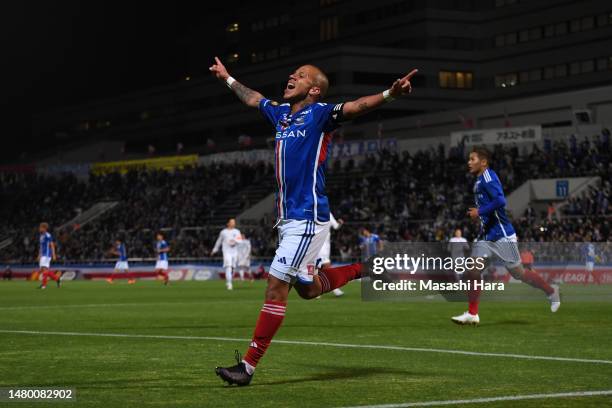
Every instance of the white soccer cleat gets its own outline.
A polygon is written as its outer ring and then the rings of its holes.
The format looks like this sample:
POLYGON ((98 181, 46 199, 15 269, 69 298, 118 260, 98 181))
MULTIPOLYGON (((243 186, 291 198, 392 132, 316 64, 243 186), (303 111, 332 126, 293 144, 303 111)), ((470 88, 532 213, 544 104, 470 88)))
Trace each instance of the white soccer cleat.
POLYGON ((561 304, 560 299, 560 293, 559 288, 556 284, 551 286, 555 289, 554 290, 553 294, 549 295, 548 298, 550 302, 551 306, 550 305, 551 312, 555 312, 559 309, 561 304))
POLYGON ((227 290, 233 290, 233 284, 231 282, 227 282, 226 285, 227 290))
POLYGON ((451 320, 453 322, 460 325, 478 325, 480 322, 478 314, 474 315, 473 315, 466 311, 461 315, 452 317, 451 320))
POLYGON ((340 297, 344 295, 344 292, 338 288, 337 288, 333 290, 333 294, 337 297, 340 297))

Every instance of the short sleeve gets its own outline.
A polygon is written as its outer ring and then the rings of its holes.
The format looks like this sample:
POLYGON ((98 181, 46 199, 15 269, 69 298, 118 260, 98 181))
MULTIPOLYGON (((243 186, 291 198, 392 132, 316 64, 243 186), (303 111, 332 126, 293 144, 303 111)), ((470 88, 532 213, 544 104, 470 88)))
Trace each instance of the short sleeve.
POLYGON ((316 116, 318 124, 322 126, 323 132, 330 132, 338 128, 343 120, 342 112, 344 103, 333 104, 323 103, 316 103, 316 116))
POLYGON ((279 119, 280 115, 280 109, 277 103, 265 98, 262 98, 259 103, 259 109, 263 116, 274 126, 276 125, 279 119))

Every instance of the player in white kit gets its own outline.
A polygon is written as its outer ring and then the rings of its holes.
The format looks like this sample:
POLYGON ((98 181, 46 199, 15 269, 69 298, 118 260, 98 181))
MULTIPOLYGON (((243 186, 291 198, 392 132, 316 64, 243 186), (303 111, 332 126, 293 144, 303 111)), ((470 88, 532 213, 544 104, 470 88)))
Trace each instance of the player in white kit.
MULTIPOLYGON (((330 257, 331 251, 331 228, 337 230, 341 227, 343 223, 343 219, 336 220, 332 213, 330 211, 330 221, 328 225, 330 232, 328 232, 327 237, 317 257, 319 271, 331 266, 331 261, 330 257)), ((332 292, 337 298, 345 294, 340 288, 336 288, 332 292)))
POLYGON ((223 266, 226 278, 226 286, 228 290, 232 290, 233 288, 232 280, 234 271, 237 267, 238 257, 238 243, 241 238, 241 232, 235 227, 236 223, 234 217, 228 220, 226 228, 221 231, 212 251, 211 252, 211 256, 217 253, 221 247, 223 254, 223 266))
MULTIPOLYGON (((238 269, 241 282, 244 280, 245 272, 248 272, 250 275, 251 257, 251 245, 250 240, 246 238, 245 234, 241 234, 241 239, 238 243, 237 247, 238 255, 238 269)), ((251 281, 253 280, 251 276, 251 281)))

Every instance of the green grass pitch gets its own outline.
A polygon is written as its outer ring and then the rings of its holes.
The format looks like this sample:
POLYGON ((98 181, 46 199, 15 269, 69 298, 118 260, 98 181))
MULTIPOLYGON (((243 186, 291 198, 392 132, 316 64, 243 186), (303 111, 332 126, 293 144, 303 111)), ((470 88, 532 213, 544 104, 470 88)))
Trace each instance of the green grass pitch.
MULTIPOLYGON (((418 351, 305 344, 273 343, 259 366, 250 387, 226 387, 214 373, 215 365, 232 365, 235 348, 244 353, 249 341, 194 338, 207 336, 249 340, 262 303, 264 283, 236 282, 234 292, 225 291, 223 282, 176 282, 165 288, 160 282, 140 281, 134 286, 121 282, 111 286, 105 282, 68 282, 57 290, 52 281, 45 291, 36 290, 36 282, 0 282, 0 387, 68 387, 77 389, 76 403, 12 403, 0 402, 1 406, 140 407, 339 407, 602 390, 612 390, 612 363, 556 361, 418 351), (60 335, 56 333, 117 333, 126 337, 60 335), (8 331, 31 331, 36 333, 12 333, 8 331)), ((605 360, 612 361, 612 303, 580 302, 563 304, 559 312, 551 315, 547 301, 515 303, 482 303, 480 328, 453 326, 448 317, 464 311, 466 305, 439 301, 400 303, 362 302, 358 284, 349 284, 344 297, 338 299, 328 295, 319 300, 305 301, 291 294, 284 323, 276 337, 280 340, 376 345, 605 360)), ((581 407, 612 406, 612 395, 491 402, 478 406, 581 407)))

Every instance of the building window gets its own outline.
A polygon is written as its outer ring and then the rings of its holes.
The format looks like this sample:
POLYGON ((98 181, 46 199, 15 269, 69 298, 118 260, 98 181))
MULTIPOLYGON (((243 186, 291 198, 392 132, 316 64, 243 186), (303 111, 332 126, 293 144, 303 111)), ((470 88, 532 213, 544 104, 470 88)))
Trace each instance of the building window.
POLYGON ((602 57, 604 58, 598 58, 597 60, 596 67, 597 71, 604 71, 608 69, 608 60, 610 60, 606 57, 602 57))
POLYGON ((560 77, 566 77, 567 75, 567 66, 566 64, 563 64, 555 66, 555 77, 559 78, 560 77))
POLYGON ((473 89, 473 76, 472 72, 439 71, 439 87, 447 89, 473 89))
POLYGON ((590 73, 594 71, 594 61, 592 60, 586 60, 581 62, 581 73, 590 73))
POLYGON ((531 70, 529 73, 529 81, 540 81, 542 78, 542 70, 540 69, 534 69, 536 70, 531 70))
POLYGON ((529 30, 521 30, 519 33, 519 42, 525 42, 529 41, 529 30))
POLYGON ((515 32, 511 33, 507 33, 505 37, 505 41, 506 45, 513 45, 517 43, 517 33, 515 32))
POLYGON ((597 26, 600 27, 605 26, 609 24, 609 14, 600 14, 602 15, 598 15, 596 19, 597 23, 597 26))
POLYGON ((525 83, 529 82, 529 72, 525 71, 523 71, 519 73, 519 83, 525 83))
POLYGON ((505 46, 505 37, 502 33, 502 35, 497 35, 495 38, 495 46, 499 48, 505 46))
POLYGON ((275 49, 268 50, 265 55, 266 60, 272 60, 278 58, 278 49, 275 48, 275 49))
POLYGON ((580 31, 580 19, 574 19, 570 21, 570 33, 575 33, 580 31))
POLYGON ((325 18, 320 21, 320 41, 326 41, 333 40, 338 38, 338 16, 331 17, 325 18))
POLYGON ((593 29, 595 24, 593 16, 589 16, 587 17, 583 17, 581 21, 581 30, 584 31, 593 29))
POLYGON ((545 67, 544 70, 543 78, 546 80, 553 79, 555 71, 554 72, 554 67, 545 67))
POLYGON ((555 26, 555 35, 560 36, 558 35, 563 35, 567 34, 568 30, 568 26, 567 22, 563 22, 561 23, 557 23, 555 26))
POLYGON ((555 34, 555 26, 551 24, 552 25, 549 25, 545 26, 544 32, 544 36, 548 38, 553 37, 555 34))
POLYGON ((573 62, 571 63, 570 64, 570 75, 578 75, 580 72, 580 63, 578 62, 573 62))
POLYGON ((507 73, 509 74, 496 75, 495 78, 495 86, 498 88, 502 88, 513 87, 517 85, 518 83, 518 77, 517 73, 507 73))
POLYGON ((239 24, 238 22, 234 22, 227 25, 226 30, 228 32, 238 32, 239 30, 239 24))
POLYGON ((529 30, 529 40, 532 41, 540 40, 542 37, 542 31, 541 27, 537 27, 529 30))

